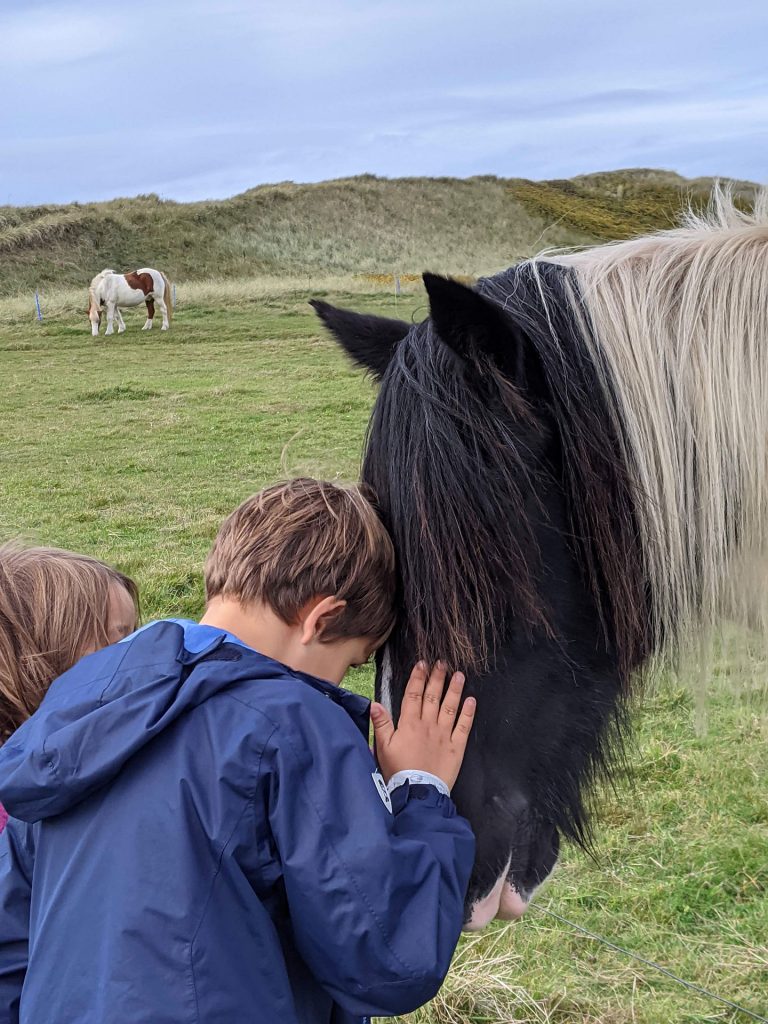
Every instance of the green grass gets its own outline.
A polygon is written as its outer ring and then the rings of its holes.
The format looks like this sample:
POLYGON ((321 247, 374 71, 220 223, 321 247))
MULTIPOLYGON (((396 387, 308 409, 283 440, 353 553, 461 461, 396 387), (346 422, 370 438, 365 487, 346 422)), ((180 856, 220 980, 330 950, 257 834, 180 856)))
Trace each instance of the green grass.
POLYGON ((140 314, 127 312, 128 333, 95 341, 88 335, 86 318, 4 329, 0 335, 3 393, 0 415, 2 495, 0 502, 0 532, 29 534, 40 540, 99 551, 141 579, 147 608, 160 615, 173 609, 181 593, 185 610, 197 613, 201 604, 200 565, 218 522, 238 501, 280 475, 301 473, 355 479, 372 389, 320 335, 316 319, 306 301, 265 300, 254 306, 240 306, 227 315, 208 307, 180 313, 170 334, 139 332, 140 314))
MULTIPOLYGON (((321 334, 299 285, 242 288, 243 299, 227 313, 217 305, 214 288, 184 289, 172 332, 140 333, 141 311, 126 312, 127 334, 94 341, 74 297, 63 296, 55 314, 39 326, 22 307, 0 303, 0 537, 19 535, 86 551, 111 560, 139 579, 147 616, 200 613, 202 606, 201 564, 220 519, 248 494, 285 474, 303 473, 354 480, 374 389, 321 334)), ((596 860, 570 848, 537 903, 760 1013, 768 1012, 768 806, 765 787, 768 771, 765 722, 755 702, 726 688, 728 666, 721 656, 709 711, 709 732, 698 737, 690 698, 671 683, 663 684, 638 714, 632 776, 601 797, 596 860)), ((446 986, 434 1004, 409 1018, 413 1024, 525 1021, 555 1024, 683 1024, 720 1020, 740 1024, 748 1019, 692 993, 532 909, 523 921, 464 939, 446 986)), ((338 302, 406 319, 425 302, 417 288, 397 302, 393 295, 365 294, 356 280, 357 294, 330 294, 338 302)), ((371 674, 361 671, 352 685, 369 691, 371 674)))
MULTIPOLYGON (((672 970, 677 974, 760 1013, 767 1010, 768 920, 768 807, 764 788, 768 770, 764 725, 757 710, 723 697, 712 701, 710 730, 704 739, 696 736, 690 699, 683 692, 670 689, 648 701, 639 717, 632 759, 634 777, 603 797, 598 818, 597 861, 570 849, 536 903, 672 970)), ((474 968, 470 963, 496 936, 465 940, 469 979, 458 972, 450 978, 445 992, 453 992, 461 1013, 423 1013, 422 1021, 506 1020, 582 1024, 597 1021, 615 1024, 704 1021, 743 1021, 749 1018, 683 989, 657 972, 581 935, 533 909, 521 923, 495 929, 503 937, 496 949, 498 964, 489 971, 480 958, 474 968), (493 977, 493 985, 482 986, 483 975, 493 977), (483 1003, 492 1007, 484 1018, 483 1003)))

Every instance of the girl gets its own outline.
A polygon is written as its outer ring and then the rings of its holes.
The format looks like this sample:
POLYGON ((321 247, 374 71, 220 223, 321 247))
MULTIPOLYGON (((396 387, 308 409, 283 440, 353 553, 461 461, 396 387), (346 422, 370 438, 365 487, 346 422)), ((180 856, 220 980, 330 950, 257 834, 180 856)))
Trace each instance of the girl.
MULTIPOLYGON (((13 542, 0 545, 0 745, 38 708, 52 681, 74 665, 80 658, 127 636, 137 628, 139 615, 138 588, 132 579, 92 557, 54 548, 28 547, 13 542)), ((8 818, 0 804, 0 832, 8 818)))

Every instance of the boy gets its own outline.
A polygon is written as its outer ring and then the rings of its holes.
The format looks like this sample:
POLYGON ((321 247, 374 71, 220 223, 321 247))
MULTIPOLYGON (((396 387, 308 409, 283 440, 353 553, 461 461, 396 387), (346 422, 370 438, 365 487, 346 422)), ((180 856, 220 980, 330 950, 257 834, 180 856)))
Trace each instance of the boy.
POLYGON ((201 624, 175 619, 151 624, 120 643, 86 658, 54 683, 40 710, 0 749, 0 798, 12 816, 0 845, 0 1020, 36 1024, 338 1024, 409 1011, 433 996, 444 978, 463 921, 463 899, 473 859, 473 836, 447 795, 460 766, 474 711, 471 698, 459 713, 463 677, 454 676, 442 701, 445 671, 414 669, 397 731, 385 709, 374 704, 373 720, 382 779, 367 748, 368 701, 337 687, 349 667, 365 661, 386 638, 393 623, 394 557, 390 540, 362 492, 308 479, 269 488, 242 504, 223 524, 205 566, 207 608, 201 624))

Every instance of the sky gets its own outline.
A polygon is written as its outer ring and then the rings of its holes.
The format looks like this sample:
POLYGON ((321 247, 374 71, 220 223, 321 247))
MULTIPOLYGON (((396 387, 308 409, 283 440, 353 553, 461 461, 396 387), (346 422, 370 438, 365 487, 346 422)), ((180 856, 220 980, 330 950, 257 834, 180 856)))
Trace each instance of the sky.
POLYGON ((0 205, 98 200, 151 192, 179 200, 227 197, 264 182, 309 182, 366 173, 389 177, 497 175, 542 179, 626 167, 661 167, 689 176, 710 175, 768 182, 768 5, 766 0, 460 0, 210 0, 136 0, 124 5, 87 0, 0 0, 0 205))

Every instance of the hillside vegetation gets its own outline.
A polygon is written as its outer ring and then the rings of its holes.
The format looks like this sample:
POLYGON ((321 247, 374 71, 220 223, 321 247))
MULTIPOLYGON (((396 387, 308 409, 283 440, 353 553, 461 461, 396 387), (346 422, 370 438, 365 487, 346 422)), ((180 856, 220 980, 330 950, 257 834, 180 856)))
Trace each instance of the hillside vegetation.
MULTIPOLYGON (((105 266, 120 270, 151 264, 162 268, 176 281, 234 278, 367 274, 417 274, 426 269, 473 276, 492 272, 543 248, 587 243, 672 225, 685 202, 703 203, 713 180, 687 180, 668 171, 630 170, 543 182, 491 177, 382 179, 369 175, 308 185, 289 183, 260 186, 227 200, 181 203, 147 195, 99 203, 0 208, 0 291, 5 297, 39 286, 81 286, 105 266)), ((737 182, 738 194, 748 201, 755 186, 737 182)))

